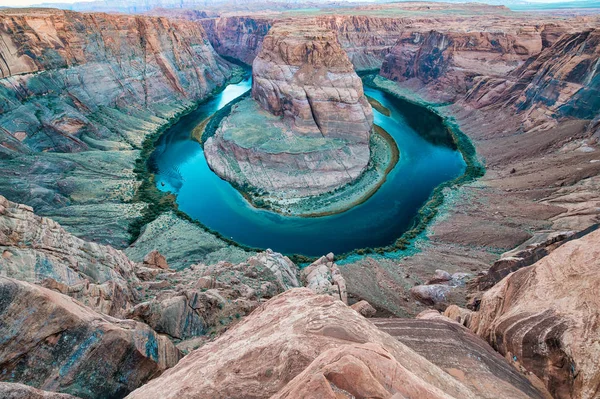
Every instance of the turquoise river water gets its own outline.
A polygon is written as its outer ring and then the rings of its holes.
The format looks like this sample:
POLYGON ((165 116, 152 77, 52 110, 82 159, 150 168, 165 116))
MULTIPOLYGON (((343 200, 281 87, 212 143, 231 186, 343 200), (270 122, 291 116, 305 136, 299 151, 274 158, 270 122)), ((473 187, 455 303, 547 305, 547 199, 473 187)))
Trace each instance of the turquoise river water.
POLYGON ((252 81, 248 78, 237 84, 232 84, 173 125, 160 137, 149 161, 159 189, 176 195, 179 209, 209 228, 242 244, 258 248, 270 248, 281 253, 317 256, 330 252, 341 254, 360 248, 379 247, 391 244, 413 225, 418 210, 427 201, 435 187, 464 173, 465 163, 460 153, 454 146, 440 120, 428 116, 429 111, 420 107, 404 107, 402 101, 376 89, 365 87, 365 93, 376 99, 391 111, 390 118, 374 110, 375 121, 395 139, 400 151, 400 160, 377 192, 365 202, 345 212, 329 216, 310 218, 284 216, 270 211, 255 208, 246 201, 238 191, 211 171, 207 164, 201 145, 191 138, 191 131, 204 119, 250 89, 252 81))

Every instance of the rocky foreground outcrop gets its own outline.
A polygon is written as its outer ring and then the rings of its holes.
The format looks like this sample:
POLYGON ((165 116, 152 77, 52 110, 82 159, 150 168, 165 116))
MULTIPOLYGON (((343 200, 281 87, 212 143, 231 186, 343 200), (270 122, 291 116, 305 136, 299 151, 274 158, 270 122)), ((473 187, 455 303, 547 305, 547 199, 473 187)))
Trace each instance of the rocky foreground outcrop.
MULTIPOLYGON (((469 339, 458 338, 467 348, 460 355, 448 350, 447 355, 459 363, 470 357, 470 363, 474 368, 489 367, 497 374, 487 373, 489 384, 480 384, 476 381, 464 381, 465 376, 449 368, 445 371, 401 342, 383 331, 340 301, 329 296, 317 295, 307 289, 294 289, 272 299, 218 339, 186 356, 178 365, 153 381, 130 394, 128 398, 269 398, 310 398, 367 397, 446 398, 509 397, 514 398, 543 397, 526 379, 517 373, 489 348, 472 334, 469 339), (472 355, 485 353, 485 359, 472 355)), ((449 327, 443 335, 450 336, 463 328, 448 321, 449 327)), ((427 336, 415 332, 415 338, 427 342, 427 336)))
POLYGON ((357 179, 367 167, 370 157, 369 142, 373 121, 372 109, 363 93, 362 84, 347 56, 337 40, 335 33, 312 24, 296 23, 288 25, 279 24, 272 27, 264 40, 259 55, 254 59, 252 97, 269 114, 263 115, 250 100, 236 106, 229 117, 223 121, 214 137, 207 140, 204 147, 207 160, 212 169, 222 177, 252 191, 265 192, 291 198, 322 194, 333 190, 357 179))
POLYGON ((121 320, 100 314, 84 306, 72 298, 32 284, 0 276, 0 337, 0 380, 7 382, 20 382, 37 388, 72 394, 81 398, 121 397, 164 370, 176 364, 182 355, 168 338, 157 334, 145 324, 129 320, 121 320))
POLYGON ((598 289, 600 285, 600 231, 595 231, 579 239, 564 244, 536 263, 512 273, 484 294, 477 312, 460 311, 455 305, 447 310, 447 315, 458 319, 517 365, 537 375, 555 398, 596 398, 600 389, 600 359, 598 346, 600 330, 598 323, 600 304, 598 289))

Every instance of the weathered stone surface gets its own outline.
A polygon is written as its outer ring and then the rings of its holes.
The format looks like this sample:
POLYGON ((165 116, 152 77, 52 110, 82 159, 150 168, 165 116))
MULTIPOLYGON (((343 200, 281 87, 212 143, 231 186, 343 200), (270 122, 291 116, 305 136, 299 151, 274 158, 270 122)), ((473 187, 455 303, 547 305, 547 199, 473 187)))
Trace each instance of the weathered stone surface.
POLYGON ((0 382, 0 396, 4 399, 77 399, 76 397, 71 395, 39 390, 35 388, 22 384, 0 382))
POLYGON ((449 374, 456 378, 475 392, 478 397, 491 399, 502 398, 549 398, 548 394, 543 388, 539 389, 486 343, 466 328, 453 322, 436 311, 426 311, 415 319, 383 318, 370 319, 378 328, 394 337, 449 374))
POLYGON ((312 290, 316 293, 329 295, 347 304, 347 294, 346 283, 337 264, 333 263, 333 254, 324 256, 301 270, 300 275, 303 285, 312 290))
POLYGON ((72 394, 84 398, 116 397, 122 396, 168 368, 176 364, 180 357, 180 353, 167 337, 158 335, 146 325, 130 320, 120 320, 95 312, 69 297, 32 284, 8 278, 0 277, 0 334, 3 338, 0 349, 0 380, 7 382, 19 382, 42 389, 72 394))
POLYGON ((375 308, 370 305, 367 301, 363 300, 360 301, 350 306, 352 309, 356 311, 363 316, 369 318, 374 316, 377 312, 375 308))
POLYGON ((134 273, 135 265, 124 253, 111 247, 81 240, 66 231, 56 221, 36 215, 30 207, 10 202, 0 195, 0 250, 3 254, 0 258, 0 275, 37 283, 50 278, 57 284, 50 283, 49 287, 55 288, 64 293, 74 296, 93 308, 108 314, 119 316, 125 312, 128 306, 137 296, 135 288, 140 282, 134 273), (90 297, 89 301, 83 297, 90 297))
POLYGON ((290 259, 278 253, 269 250, 259 253, 238 264, 221 262, 211 265, 195 265, 177 272, 155 275, 146 286, 145 297, 152 298, 135 306, 127 317, 145 322, 158 332, 166 334, 177 340, 187 340, 204 335, 221 333, 257 307, 263 301, 287 290, 299 286, 296 266, 290 259))
POLYGON ((129 398, 233 398, 268 398, 277 393, 289 398, 298 389, 308 393, 303 386, 304 381, 321 381, 320 387, 331 394, 331 389, 343 389, 347 392, 389 393, 379 397, 392 397, 390 385, 403 392, 405 397, 474 398, 478 396, 463 384, 389 335, 381 331, 363 317, 342 303, 324 295, 316 295, 308 289, 294 289, 272 299, 219 338, 186 356, 177 366, 130 394, 129 398), (337 373, 326 373, 327 365, 340 366, 337 373), (382 384, 378 381, 389 381, 383 391, 377 390, 382 384), (351 354, 357 359, 354 366, 346 360, 352 360, 351 354), (427 392, 432 396, 418 396, 427 392), (365 379, 353 378, 365 375, 365 379), (325 380, 318 376, 325 374, 325 380))
POLYGON ((597 289, 600 284, 600 231, 595 231, 579 239, 566 243, 533 265, 519 270, 511 274, 484 294, 478 312, 471 313, 467 324, 470 329, 489 342, 495 349, 544 381, 554 398, 596 398, 600 388, 600 358, 598 351, 599 329, 597 323, 599 317, 600 301, 597 289))
POLYGON ((145 266, 152 268, 165 269, 169 269, 166 259, 162 254, 156 250, 153 250, 146 255, 143 262, 145 266))
POLYGON ((530 239, 518 247, 503 254, 490 268, 485 275, 479 277, 469 282, 470 290, 480 291, 484 291, 492 287, 509 274, 520 269, 531 265, 543 258, 562 245, 574 239, 579 238, 598 228, 596 224, 581 232, 568 231, 550 232, 540 232, 530 239))
POLYGON ((274 25, 264 40, 259 54, 254 60, 252 98, 269 113, 263 115, 250 99, 238 104, 220 126, 214 137, 207 140, 204 149, 210 166, 220 176, 243 187, 247 185, 252 189, 294 198, 320 194, 333 190, 357 179, 367 167, 370 157, 369 142, 373 121, 372 109, 364 95, 361 81, 333 32, 308 23, 274 25))

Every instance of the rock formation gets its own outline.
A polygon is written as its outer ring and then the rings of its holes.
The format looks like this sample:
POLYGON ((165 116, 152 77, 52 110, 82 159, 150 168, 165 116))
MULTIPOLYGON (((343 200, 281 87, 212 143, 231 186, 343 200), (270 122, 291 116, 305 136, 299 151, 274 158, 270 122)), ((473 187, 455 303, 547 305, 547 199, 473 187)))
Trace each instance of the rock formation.
POLYGON ((378 328, 394 337, 407 346, 465 384, 483 398, 495 399, 500 397, 505 398, 548 398, 546 391, 534 384, 504 359, 489 345, 484 342, 469 330, 434 311, 418 314, 417 319, 383 318, 370 319, 378 328))
POLYGON ((551 126, 556 126, 558 119, 566 117, 592 120, 597 117, 600 106, 600 73, 597 62, 600 56, 600 29, 591 29, 580 32, 562 35, 557 41, 508 75, 508 79, 493 79, 488 76, 475 81, 475 84, 464 100, 475 107, 487 106, 493 104, 497 106, 510 106, 514 111, 522 116, 524 123, 523 130, 544 130, 551 126))
MULTIPOLYGON (((537 375, 555 398, 580 398, 590 399, 596 397, 600 389, 600 367, 597 344, 600 337, 597 323, 600 306, 597 288, 600 284, 598 271, 600 267, 600 231, 595 231, 581 238, 564 244, 536 263, 512 273, 484 294, 478 311, 462 317, 462 322, 517 365, 537 375)), ((452 309, 448 314, 456 316, 456 309, 452 309)))
POLYGON ((440 93, 444 100, 455 101, 469 90, 472 78, 477 75, 492 76, 505 76, 514 69, 516 65, 522 65, 530 56, 538 54, 542 49, 542 42, 540 38, 540 32, 533 28, 514 34, 483 32, 441 32, 437 31, 425 32, 408 32, 402 35, 385 59, 381 71, 382 76, 398 81, 416 80, 421 85, 430 85, 429 90, 440 93))
POLYGON ((117 319, 95 312, 69 297, 32 284, 12 279, 0 277, 0 311, 1 315, 0 332, 1 339, 0 348, 0 380, 7 382, 20 382, 37 388, 72 394, 84 398, 111 397, 122 396, 169 367, 175 365, 181 356, 179 352, 167 337, 158 335, 145 324, 117 319))
POLYGON ((333 32, 308 24, 274 25, 264 40, 259 55, 254 59, 252 97, 268 114, 256 119, 261 113, 251 101, 237 105, 230 116, 224 120, 215 135, 205 143, 205 153, 210 166, 220 176, 243 187, 249 186, 250 191, 263 191, 290 198, 321 194, 333 190, 357 179, 367 167, 370 158, 369 141, 373 120, 371 107, 363 93, 362 84, 333 32))
POLYGON ((305 286, 318 294, 326 294, 338 299, 347 304, 347 293, 346 284, 338 266, 334 262, 334 255, 331 253, 320 258, 300 271, 300 276, 305 286))
POLYGON ((7 399, 77 399, 76 397, 68 394, 61 394, 54 392, 44 391, 22 384, 0 382, 0 394, 2 398, 7 399))
MULTIPOLYGON (((544 397, 534 387, 483 342, 460 326, 450 322, 434 323, 432 329, 438 328, 446 343, 451 336, 465 346, 458 355, 452 350, 446 351, 448 359, 425 349, 427 338, 417 329, 412 331, 412 337, 421 342, 419 350, 426 354, 421 356, 404 344, 381 330, 341 302, 328 296, 318 295, 307 289, 293 289, 270 300, 218 339, 186 356, 177 366, 130 394, 128 398, 190 398, 194 397, 229 398, 298 398, 375 397, 390 398, 396 396, 421 398, 532 397, 544 397), (479 384, 475 381, 465 381, 466 376, 451 368, 457 362, 466 361, 468 357, 473 370, 464 370, 472 375, 485 376, 489 384, 479 384), (429 354, 437 360, 432 363, 428 358, 429 354), (439 361, 447 371, 434 364, 439 361)), ((430 321, 423 321, 422 326, 431 326, 430 321)))

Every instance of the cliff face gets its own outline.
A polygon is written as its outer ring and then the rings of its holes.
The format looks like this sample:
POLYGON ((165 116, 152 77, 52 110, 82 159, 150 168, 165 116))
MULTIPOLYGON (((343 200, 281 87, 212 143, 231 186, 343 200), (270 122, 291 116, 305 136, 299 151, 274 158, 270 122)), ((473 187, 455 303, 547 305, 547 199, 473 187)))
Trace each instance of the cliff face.
POLYGON ((398 35, 406 28, 403 20, 399 18, 371 18, 367 16, 321 16, 314 18, 278 18, 266 15, 262 15, 244 17, 234 16, 227 16, 211 19, 205 19, 201 21, 211 43, 219 54, 236 58, 250 65, 259 52, 262 42, 273 24, 280 23, 295 23, 304 20, 328 30, 336 32, 339 43, 346 52, 355 69, 360 70, 379 68, 383 61, 384 57, 398 40, 398 35))
POLYGON ((253 63, 253 77, 252 96, 264 108, 275 115, 282 116, 290 121, 295 130, 301 133, 321 135, 326 137, 343 138, 359 143, 367 144, 372 126, 373 117, 371 108, 363 92, 361 80, 356 74, 347 56, 339 44, 334 32, 317 28, 310 25, 293 27, 278 25, 273 27, 264 41, 261 51, 253 63))
POLYGON ((231 68, 213 50, 202 28, 198 23, 149 17, 78 13, 46 9, 42 10, 13 11, 7 10, 0 12, 0 70, 4 78, 0 79, 0 160, 3 172, 0 178, 0 191, 9 198, 35 207, 40 214, 53 216, 71 231, 81 236, 122 247, 126 245, 129 238, 127 230, 130 221, 138 216, 145 205, 130 203, 138 186, 133 171, 143 140, 168 122, 172 118, 208 95, 231 75, 231 68))
POLYGON ((528 58, 539 53, 542 49, 541 33, 538 29, 533 28, 514 34, 483 32, 440 32, 436 31, 404 33, 386 57, 381 69, 382 76, 397 81, 417 80, 417 85, 429 85, 429 90, 436 91, 447 100, 454 101, 467 92, 471 85, 474 77, 482 75, 489 76, 505 76, 518 66, 523 65, 528 58))
POLYGON ((8 11, 0 13, 0 25, 3 45, 0 49, 3 101, 1 105, 3 131, 2 146, 10 150, 73 152, 111 145, 105 141, 123 141, 126 147, 136 147, 145 136, 141 134, 123 137, 111 130, 114 126, 102 120, 103 113, 136 112, 147 117, 169 117, 193 102, 203 98, 226 79, 230 69, 212 50, 200 25, 192 22, 172 22, 163 18, 137 17, 36 10, 15 15, 8 11))
POLYGON ((600 115, 600 30, 594 29, 572 34, 566 34, 538 55, 529 59, 526 63, 503 79, 480 78, 464 100, 468 105, 478 108, 492 105, 506 107, 510 107, 517 113, 522 115, 525 121, 525 129, 549 127, 556 124, 556 120, 562 117, 569 117, 592 120, 600 115))
POLYGON ((251 17, 233 17, 228 17, 200 20, 203 26, 211 43, 217 52, 221 55, 232 57, 240 60, 251 65, 259 51, 263 40, 271 27, 273 20, 269 18, 251 17))

